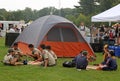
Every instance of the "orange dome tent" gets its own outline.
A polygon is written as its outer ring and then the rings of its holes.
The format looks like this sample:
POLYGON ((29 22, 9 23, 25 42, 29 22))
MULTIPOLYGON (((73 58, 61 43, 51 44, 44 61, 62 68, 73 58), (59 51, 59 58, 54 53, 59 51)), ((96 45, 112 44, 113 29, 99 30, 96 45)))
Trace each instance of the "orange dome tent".
POLYGON ((48 16, 41 17, 36 20, 26 28, 24 30, 18 37, 15 41, 16 42, 18 42, 19 48, 25 53, 29 52, 29 50, 27 46, 29 45, 27 44, 32 44, 36 47, 39 48, 40 44, 50 45, 51 46, 53 51, 57 54, 58 57, 73 57, 80 53, 80 51, 85 50, 87 50, 88 51, 90 56, 94 55, 94 53, 90 46, 85 40, 82 36, 81 34, 75 25, 70 21, 62 17, 54 15, 46 15, 48 16))

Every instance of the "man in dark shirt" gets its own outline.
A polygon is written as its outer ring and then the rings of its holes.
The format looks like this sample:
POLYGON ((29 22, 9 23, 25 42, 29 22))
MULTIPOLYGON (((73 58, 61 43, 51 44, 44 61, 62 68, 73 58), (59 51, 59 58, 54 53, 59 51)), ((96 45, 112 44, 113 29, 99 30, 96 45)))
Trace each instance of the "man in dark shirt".
POLYGON ((73 61, 74 61, 76 65, 76 69, 80 69, 81 71, 81 69, 86 70, 86 68, 88 64, 87 56, 88 52, 85 50, 83 51, 78 55, 75 57, 73 61))
POLYGON ((107 71, 117 70, 117 64, 116 60, 114 56, 114 52, 112 51, 110 51, 108 55, 109 58, 108 58, 106 62, 101 68, 102 70, 107 71))

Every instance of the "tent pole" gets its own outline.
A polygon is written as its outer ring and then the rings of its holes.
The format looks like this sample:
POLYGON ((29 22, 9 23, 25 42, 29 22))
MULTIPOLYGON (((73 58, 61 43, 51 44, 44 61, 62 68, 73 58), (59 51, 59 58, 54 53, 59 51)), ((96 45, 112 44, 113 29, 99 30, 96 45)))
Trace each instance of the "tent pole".
POLYGON ((59 29, 60 33, 60 37, 62 42, 64 41, 63 38, 62 29, 61 28, 59 29))

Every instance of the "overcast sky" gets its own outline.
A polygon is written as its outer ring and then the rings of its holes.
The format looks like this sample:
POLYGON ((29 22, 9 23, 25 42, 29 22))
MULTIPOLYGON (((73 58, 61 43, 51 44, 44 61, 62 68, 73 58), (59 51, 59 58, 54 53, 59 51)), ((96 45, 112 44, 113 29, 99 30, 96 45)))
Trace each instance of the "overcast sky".
POLYGON ((74 5, 78 5, 78 1, 80 0, 0 0, 0 8, 3 8, 9 11, 10 9, 11 11, 20 9, 21 10, 25 9, 27 7, 34 9, 35 9, 39 10, 43 8, 52 6, 53 7, 58 8, 56 9, 63 8, 74 8, 74 5))

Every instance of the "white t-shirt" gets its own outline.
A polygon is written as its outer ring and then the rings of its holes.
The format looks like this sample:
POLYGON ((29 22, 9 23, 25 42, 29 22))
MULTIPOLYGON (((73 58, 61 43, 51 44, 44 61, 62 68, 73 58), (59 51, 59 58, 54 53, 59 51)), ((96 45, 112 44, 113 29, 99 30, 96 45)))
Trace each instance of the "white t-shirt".
POLYGON ((14 57, 12 55, 8 54, 6 55, 5 56, 3 62, 6 63, 10 63, 10 62, 14 57))
POLYGON ((85 31, 85 26, 80 26, 79 29, 80 27, 80 31, 85 31))
POLYGON ((16 31, 12 28, 10 28, 9 32, 14 32, 16 31))

